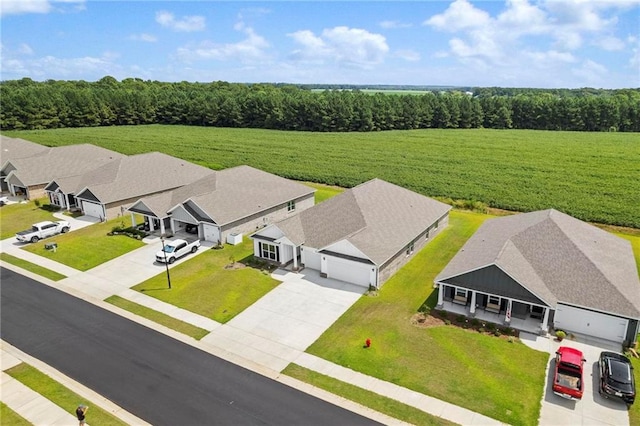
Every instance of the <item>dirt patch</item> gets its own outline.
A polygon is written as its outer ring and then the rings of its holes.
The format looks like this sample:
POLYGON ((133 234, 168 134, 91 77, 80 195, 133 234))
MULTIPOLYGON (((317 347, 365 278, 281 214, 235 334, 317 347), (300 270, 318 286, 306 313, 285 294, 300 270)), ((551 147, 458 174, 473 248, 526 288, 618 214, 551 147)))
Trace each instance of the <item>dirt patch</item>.
POLYGON ((519 338, 519 331, 502 325, 501 325, 453 314, 445 311, 434 310, 429 313, 417 313, 412 316, 410 320, 411 324, 420 328, 427 328, 439 326, 447 326, 461 328, 469 331, 492 336, 511 341, 519 338))
POLYGON ((224 268, 224 269, 229 270, 233 270, 242 269, 247 267, 248 266, 240 262, 233 262, 235 263, 227 264, 224 268))

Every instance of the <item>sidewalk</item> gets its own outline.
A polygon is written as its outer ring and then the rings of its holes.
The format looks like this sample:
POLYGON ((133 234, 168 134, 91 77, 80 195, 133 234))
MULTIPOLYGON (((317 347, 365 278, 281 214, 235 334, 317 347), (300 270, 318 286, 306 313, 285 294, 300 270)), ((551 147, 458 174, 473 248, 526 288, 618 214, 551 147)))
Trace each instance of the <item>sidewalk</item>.
MULTIPOLYGON (((66 269, 68 278, 55 283, 44 278, 27 273, 30 277, 136 321, 170 336, 248 369, 292 386, 325 400, 386 424, 403 424, 397 420, 288 377, 279 374, 282 369, 292 362, 320 373, 398 401, 433 415, 459 424, 470 425, 497 425, 502 423, 471 411, 351 370, 285 345, 278 344, 267 339, 261 339, 260 345, 253 347, 246 345, 246 332, 232 327, 224 327, 212 320, 176 307, 130 289, 134 285, 162 272, 164 267, 160 268, 150 260, 158 249, 159 241, 150 241, 148 245, 83 273, 75 270, 68 271, 66 266, 52 261, 46 264, 38 260, 34 262, 61 273, 66 269), (215 337, 211 334, 200 341, 191 338, 103 302, 104 298, 116 295, 209 331, 216 330, 215 337)), ((14 256, 26 259, 25 251, 19 249, 11 252, 14 256)), ((3 252, 7 240, 0 242, 3 252)), ((2 263, 7 268, 16 269, 16 267, 2 263)), ((195 255, 204 251, 204 246, 195 255)), ((248 336, 254 341, 257 336, 248 336)))

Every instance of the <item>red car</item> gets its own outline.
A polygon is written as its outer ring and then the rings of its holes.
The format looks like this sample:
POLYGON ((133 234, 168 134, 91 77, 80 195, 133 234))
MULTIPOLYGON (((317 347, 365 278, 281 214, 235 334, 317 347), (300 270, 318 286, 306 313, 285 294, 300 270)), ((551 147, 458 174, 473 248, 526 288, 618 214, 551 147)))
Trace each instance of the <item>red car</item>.
POLYGON ((555 371, 553 383, 553 393, 567 399, 576 400, 580 400, 583 395, 584 386, 583 375, 583 365, 585 360, 581 351, 574 348, 564 346, 559 348, 556 353, 555 366, 555 371))

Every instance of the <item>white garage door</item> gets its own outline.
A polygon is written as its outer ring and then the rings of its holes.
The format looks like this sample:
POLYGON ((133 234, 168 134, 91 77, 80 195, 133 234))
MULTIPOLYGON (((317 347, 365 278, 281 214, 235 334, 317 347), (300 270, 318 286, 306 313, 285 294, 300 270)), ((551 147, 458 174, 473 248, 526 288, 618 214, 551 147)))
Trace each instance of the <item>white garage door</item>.
POLYGON ((363 286, 369 287, 370 282, 370 271, 373 266, 357 262, 327 256, 327 277, 363 286))
POLYGON ((628 323, 627 319, 591 311, 566 305, 558 304, 554 318, 554 326, 555 328, 613 341, 620 342, 625 341, 626 332, 628 323))
POLYGON ((103 207, 101 204, 93 203, 85 201, 82 201, 82 209, 85 215, 86 215, 102 219, 104 219, 105 215, 103 207))

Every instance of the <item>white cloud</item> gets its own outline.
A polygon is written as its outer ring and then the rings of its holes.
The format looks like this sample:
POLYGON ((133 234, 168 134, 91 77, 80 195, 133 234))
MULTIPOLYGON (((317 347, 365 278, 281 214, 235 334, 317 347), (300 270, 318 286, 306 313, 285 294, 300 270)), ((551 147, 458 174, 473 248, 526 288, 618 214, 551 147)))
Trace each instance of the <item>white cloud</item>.
POLYGON ((405 49, 407 50, 399 50, 395 52, 393 56, 397 57, 410 62, 414 62, 419 61, 421 57, 419 53, 413 50, 405 49))
POLYGON ((31 55, 34 53, 32 48, 27 44, 25 43, 21 43, 18 49, 18 52, 23 55, 31 55))
POLYGON ((409 23, 405 23, 395 20, 386 20, 379 23, 380 27, 387 29, 409 28, 413 25, 409 23))
POLYGON ((205 29, 205 18, 201 16, 184 16, 178 21, 173 14, 167 11, 158 11, 156 14, 156 22, 162 26, 178 32, 190 32, 201 31, 205 29))
POLYGON ((237 60, 243 62, 253 62, 266 59, 267 55, 265 51, 270 47, 269 43, 261 36, 255 33, 256 32, 251 28, 243 25, 235 27, 246 34, 246 38, 236 43, 232 43, 220 44, 209 41, 205 41, 194 47, 188 46, 177 49, 177 56, 183 60, 187 61, 198 60, 218 60, 222 61, 233 60, 237 60))
POLYGON ((591 60, 587 60, 582 63, 580 68, 573 68, 573 74, 590 85, 595 86, 599 86, 603 80, 607 77, 609 73, 606 67, 602 65, 591 60))
POLYGON ((47 56, 30 59, 26 59, 18 57, 3 58, 1 62, 1 73, 8 76, 55 79, 64 79, 68 78, 79 79, 93 79, 100 75, 114 75, 120 68, 114 61, 118 55, 108 52, 100 57, 93 57, 89 56, 73 58, 62 58, 51 56, 47 56))
POLYGON ((0 3, 0 16, 12 14, 39 13, 46 13, 50 12, 52 8, 50 2, 47 0, 2 0, 0 3))
POLYGON ((633 86, 636 87, 640 84, 640 38, 631 35, 628 39, 629 44, 632 45, 631 52, 631 56, 629 60, 629 66, 633 69, 635 69, 638 77, 638 82, 633 86))
POLYGON ((322 34, 318 36, 308 30, 303 30, 288 34, 297 44, 301 45, 301 49, 293 51, 290 55, 291 59, 304 62, 320 63, 333 62, 340 64, 366 67, 381 63, 389 50, 385 37, 379 34, 371 33, 365 30, 340 26, 323 30, 322 34))
POLYGON ((155 42, 157 41, 157 37, 151 34, 145 33, 141 33, 139 34, 133 34, 129 37, 131 40, 138 41, 151 42, 155 42))
POLYGON ((625 46, 624 42, 618 38, 613 36, 604 36, 604 37, 596 39, 593 44, 599 47, 604 50, 609 51, 616 51, 623 50, 625 46))
POLYGON ((486 12, 476 8, 466 0, 455 0, 443 14, 435 15, 422 24, 428 25, 441 30, 454 32, 465 29, 481 27, 487 24, 491 20, 490 15, 486 12))

